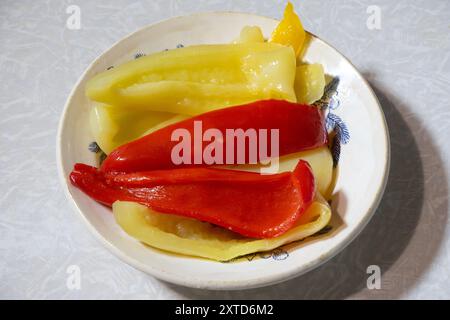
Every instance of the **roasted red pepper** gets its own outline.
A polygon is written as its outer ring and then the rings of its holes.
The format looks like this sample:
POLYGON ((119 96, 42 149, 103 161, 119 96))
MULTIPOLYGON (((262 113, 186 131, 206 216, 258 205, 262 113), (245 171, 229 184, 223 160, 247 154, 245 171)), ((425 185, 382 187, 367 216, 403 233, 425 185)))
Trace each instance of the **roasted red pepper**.
POLYGON ((271 175, 261 175, 257 173, 209 168, 187 168, 141 172, 128 174, 120 173, 104 173, 93 167, 82 164, 76 164, 70 176, 72 183, 95 200, 109 206, 117 200, 138 202, 162 213, 169 213, 193 218, 223 227, 248 237, 261 238, 275 237, 285 232, 293 226, 301 214, 312 201, 315 193, 314 177, 308 164, 301 159, 294 171, 271 175))
POLYGON ((327 136, 322 112, 315 107, 287 102, 280 100, 265 100, 244 105, 222 109, 206 113, 168 126, 122 146, 116 149, 106 158, 101 167, 102 172, 133 172, 172 168, 178 166, 188 166, 198 164, 212 164, 205 161, 202 156, 204 150, 210 142, 204 142, 200 136, 200 149, 193 144, 196 137, 195 123, 201 122, 203 132, 209 129, 219 130, 223 137, 223 163, 213 163, 217 164, 224 164, 253 163, 268 159, 272 156, 280 156, 321 146, 327 143, 327 136), (231 139, 227 139, 227 130, 255 130, 258 135, 257 141, 260 141, 261 129, 266 129, 268 134, 274 129, 278 129, 279 138, 278 142, 278 155, 270 154, 271 146, 271 139, 267 137, 267 157, 261 156, 259 143, 257 149, 257 158, 250 159, 249 153, 245 150, 245 162, 238 162, 236 145, 227 153, 226 145, 231 139), (189 161, 185 161, 181 164, 175 164, 171 156, 174 148, 179 142, 171 140, 173 132, 177 129, 186 129, 190 136, 194 137, 191 142, 192 153, 189 157, 189 161), (232 149, 234 154, 230 154, 232 149), (231 162, 225 160, 229 158, 231 162))

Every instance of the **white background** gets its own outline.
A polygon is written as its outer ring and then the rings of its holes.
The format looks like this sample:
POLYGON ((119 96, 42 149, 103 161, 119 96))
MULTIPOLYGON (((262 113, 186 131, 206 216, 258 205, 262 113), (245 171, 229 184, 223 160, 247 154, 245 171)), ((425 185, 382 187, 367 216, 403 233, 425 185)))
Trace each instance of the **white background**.
POLYGON ((386 192, 379 209, 370 224, 350 246, 329 262, 308 274, 285 283, 261 289, 235 292, 218 292, 188 289, 161 282, 126 265, 101 246, 88 231, 65 198, 57 177, 55 151, 57 125, 66 98, 77 79, 92 60, 122 37, 144 26, 165 18, 201 11, 240 11, 280 18, 284 7, 284 1, 255 0, 251 1, 186 0, 118 1, 0 1, 0 298, 69 299, 141 298, 145 299, 198 298, 358 298, 450 298, 450 235, 448 230, 449 214, 448 202, 449 198, 450 146, 450 2, 445 0, 423 1, 351 1, 311 0, 293 1, 307 29, 333 45, 352 61, 370 82, 382 103, 391 133, 392 155, 391 173, 386 192), (382 273, 381 290, 368 290, 366 268, 373 264, 380 265, 382 273), (66 9, 72 3, 81 8, 81 30, 66 29, 66 9), (366 25, 368 5, 378 5, 381 10, 381 30, 369 30, 366 25), (69 290, 66 285, 67 269, 72 264, 81 268, 81 290, 69 290))

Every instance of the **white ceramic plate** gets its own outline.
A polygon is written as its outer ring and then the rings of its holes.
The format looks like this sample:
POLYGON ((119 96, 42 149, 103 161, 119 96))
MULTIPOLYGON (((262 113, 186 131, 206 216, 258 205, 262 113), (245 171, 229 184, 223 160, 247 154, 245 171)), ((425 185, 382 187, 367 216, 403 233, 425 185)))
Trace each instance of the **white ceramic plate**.
POLYGON ((278 22, 269 18, 254 15, 237 13, 205 13, 170 19, 144 28, 119 41, 91 64, 80 78, 68 99, 61 118, 57 141, 57 160, 60 177, 67 196, 92 232, 112 252, 131 265, 153 276, 173 283, 191 287, 215 289, 234 289, 258 287, 280 282, 307 272, 329 259, 345 247, 365 226, 376 209, 385 187, 389 166, 389 142, 385 119, 376 97, 367 83, 347 59, 325 42, 313 36, 304 59, 312 63, 317 62, 322 64, 327 74, 339 77, 340 81, 332 99, 330 123, 340 125, 341 137, 339 172, 332 204, 333 213, 332 228, 327 233, 277 249, 272 252, 249 256, 238 262, 222 263, 170 254, 145 246, 124 233, 116 223, 109 209, 95 202, 70 184, 68 177, 76 161, 96 165, 95 155, 87 149, 93 138, 90 133, 88 117, 90 104, 84 94, 85 82, 94 75, 110 67, 132 59, 137 52, 148 53, 175 48, 178 44, 189 45, 211 43, 227 43, 236 38, 244 25, 259 25, 267 38, 278 22))

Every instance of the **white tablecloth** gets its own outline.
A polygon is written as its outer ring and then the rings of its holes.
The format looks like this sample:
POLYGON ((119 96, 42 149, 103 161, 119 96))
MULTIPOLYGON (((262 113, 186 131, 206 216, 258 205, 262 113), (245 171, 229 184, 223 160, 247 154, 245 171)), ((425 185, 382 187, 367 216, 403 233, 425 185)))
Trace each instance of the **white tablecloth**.
POLYGON ((99 1, 8 1, 2 0, 0 4, 0 174, 0 298, 64 299, 143 298, 147 299, 180 298, 450 298, 450 235, 448 231, 450 152, 450 3, 444 0, 424 1, 354 1, 308 0, 294 1, 306 28, 332 44, 352 61, 370 82, 382 103, 390 129, 392 148, 391 174, 384 198, 374 218, 358 238, 340 254, 324 265, 305 275, 284 283, 266 288, 234 292, 218 292, 188 289, 161 282, 128 266, 105 249, 89 232, 64 196, 57 177, 55 151, 57 125, 66 98, 77 79, 92 60, 120 38, 146 25, 165 18, 201 11, 227 10, 247 12, 280 18, 285 1, 262 0, 240 1, 205 0, 99 1), (374 264, 380 266, 382 274, 381 290, 369 290, 366 285, 367 278, 366 267, 374 264), (67 6, 77 4, 81 11, 81 27, 78 31, 66 28, 67 6), (80 266, 81 290, 69 290, 66 284, 68 276, 67 270, 70 265, 80 266), (367 20, 374 11, 370 5, 377 5, 381 15, 381 29, 369 30, 367 20))

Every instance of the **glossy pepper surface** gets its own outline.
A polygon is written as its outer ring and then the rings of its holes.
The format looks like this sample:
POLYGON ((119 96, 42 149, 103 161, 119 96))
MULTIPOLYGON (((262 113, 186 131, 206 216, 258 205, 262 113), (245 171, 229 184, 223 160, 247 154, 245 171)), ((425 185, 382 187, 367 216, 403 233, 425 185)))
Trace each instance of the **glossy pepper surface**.
POLYGON ((239 44, 225 44, 192 46, 150 54, 100 73, 89 80, 86 86, 86 94, 90 99, 110 105, 120 109, 158 111, 179 114, 195 115, 224 107, 246 103, 263 99, 283 99, 295 102, 296 98, 294 90, 295 69, 296 63, 294 51, 289 47, 274 43, 243 43, 239 44))
MULTIPOLYGON (((186 129, 193 138, 195 136, 194 123, 201 122, 203 132, 209 129, 219 130, 223 134, 224 160, 229 156, 225 147, 227 143, 226 131, 230 129, 240 129, 244 130, 253 129, 259 134, 261 129, 269 130, 278 128, 278 152, 280 156, 325 145, 327 141, 327 133, 325 127, 324 118, 320 110, 315 107, 293 103, 281 100, 264 100, 248 104, 209 112, 168 126, 147 135, 141 138, 121 146, 111 152, 102 164, 101 170, 105 172, 115 171, 120 172, 130 172, 154 170, 172 168, 179 166, 191 166, 197 164, 207 165, 203 158, 200 159, 201 163, 195 162, 193 151, 190 160, 180 164, 175 164, 172 158, 172 150, 180 142, 171 140, 173 132, 178 129, 186 129)), ((233 163, 227 162, 227 164, 237 164, 238 151, 234 148, 232 157, 233 163)), ((202 141, 201 152, 210 143, 202 141)), ((267 159, 261 159, 259 149, 257 162, 267 159)), ((191 140, 192 148, 195 152, 194 139, 191 140)), ((249 163, 250 158, 246 157, 244 162, 249 163)), ((249 150, 244 150, 248 156, 249 150)))
POLYGON ((282 19, 273 32, 270 41, 274 43, 277 43, 292 47, 294 49, 296 56, 299 56, 302 51, 306 37, 306 33, 300 20, 297 14, 295 13, 294 8, 291 2, 288 2, 285 8, 284 14, 282 19))
POLYGON ((154 171, 128 174, 114 173, 104 173, 91 166, 80 164, 75 165, 74 169, 70 176, 71 182, 92 198, 101 203, 110 206, 117 200, 137 202, 145 205, 161 213, 169 213, 192 218, 214 224, 223 227, 247 237, 258 238, 271 238, 282 234, 292 227, 304 211, 314 199, 315 189, 314 176, 307 162, 300 160, 294 171, 271 175, 262 175, 255 173, 233 170, 224 170, 212 168, 190 168, 154 171))

